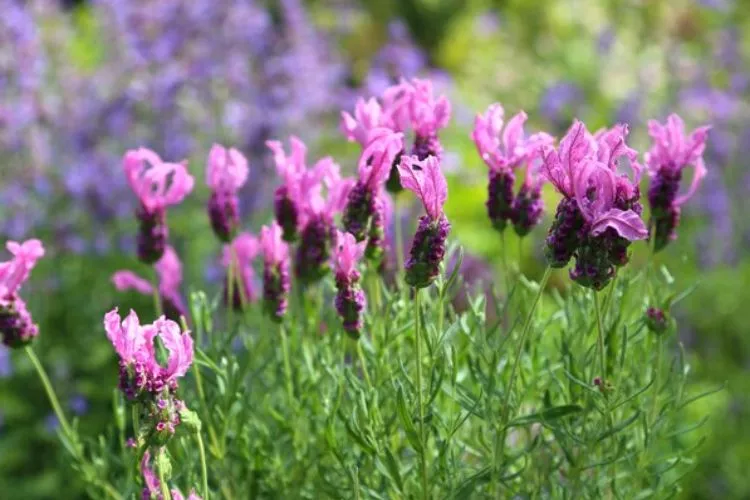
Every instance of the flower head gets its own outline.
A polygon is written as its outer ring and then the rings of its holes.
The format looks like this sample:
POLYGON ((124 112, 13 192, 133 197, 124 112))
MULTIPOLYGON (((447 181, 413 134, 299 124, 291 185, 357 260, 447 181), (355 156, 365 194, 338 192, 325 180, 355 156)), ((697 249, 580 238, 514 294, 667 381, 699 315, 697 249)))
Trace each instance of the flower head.
POLYGON ((431 156, 421 161, 413 156, 404 156, 398 168, 403 187, 412 191, 420 198, 427 213, 434 222, 442 217, 444 205, 447 199, 447 183, 437 158, 431 156))
POLYGON ((246 181, 248 174, 247 160, 240 152, 233 148, 227 149, 215 143, 209 154, 206 180, 208 185, 213 191, 208 204, 208 212, 212 228, 219 239, 226 243, 230 241, 239 226, 239 202, 238 191, 246 181))
POLYGON ((422 137, 427 137, 435 135, 439 129, 446 127, 450 119, 451 113, 451 105, 449 100, 445 96, 435 97, 431 80, 423 80, 414 78, 411 82, 411 98, 409 104, 409 109, 411 122, 416 134, 422 137))
POLYGON ((358 170, 359 182, 365 185, 374 192, 377 192, 385 183, 390 172, 390 169, 396 157, 403 149, 403 134, 394 132, 386 128, 381 128, 372 130, 371 139, 364 149, 360 157, 358 165, 358 170))
POLYGON ((559 146, 556 150, 552 148, 545 148, 543 159, 543 173, 561 194, 568 198, 575 198, 574 186, 585 162, 593 158, 597 150, 596 141, 582 122, 575 120, 566 134, 560 142, 559 146))
POLYGON ((373 131, 380 127, 390 127, 391 121, 378 102, 374 97, 367 100, 360 98, 356 101, 354 116, 345 111, 341 113, 341 129, 349 141, 357 141, 364 147, 370 143, 373 131))
POLYGON ((218 144, 214 144, 209 153, 206 174, 206 184, 214 191, 219 191, 232 193, 236 193, 245 183, 249 172, 247 159, 236 148, 227 148, 218 144))
POLYGON ((515 168, 528 161, 538 154, 540 149, 551 146, 553 139, 549 134, 542 132, 526 137, 523 128, 527 118, 526 112, 521 111, 510 119, 508 123, 504 124, 504 110, 500 104, 496 103, 489 106, 484 115, 478 114, 475 120, 474 128, 471 136, 481 157, 490 168, 494 170, 515 168))
POLYGON ((171 163, 163 162, 155 152, 145 148, 127 151, 123 159, 123 166, 128 182, 144 208, 149 212, 162 210, 168 206, 179 204, 192 190, 194 185, 194 180, 187 170, 185 162, 179 163, 171 163))
POLYGON ((336 243, 333 252, 333 256, 334 268, 337 275, 350 276, 356 270, 356 266, 364 254, 367 241, 357 242, 352 234, 339 231, 337 231, 336 243))
POLYGON ((694 166, 693 179, 688 190, 685 194, 676 197, 671 201, 675 206, 680 206, 691 197, 706 174, 706 170, 702 155, 705 150, 708 133, 710 126, 701 126, 690 133, 686 134, 684 122, 677 114, 671 114, 667 119, 666 123, 662 124, 654 120, 649 121, 648 126, 649 134, 653 141, 652 147, 645 155, 645 162, 651 177, 680 172, 688 166, 694 166))
POLYGON ((261 230, 260 244, 263 254, 264 265, 263 274, 263 305, 266 312, 273 320, 280 321, 286 311, 288 304, 288 295, 290 288, 290 278, 289 274, 290 258, 288 245, 283 239, 283 233, 281 228, 275 221, 269 226, 263 226, 261 230))
POLYGON ((6 299, 15 294, 21 286, 28 278, 32 269, 34 268, 38 260, 45 255, 45 250, 40 240, 32 239, 21 243, 10 241, 6 243, 6 247, 13 256, 12 260, 6 262, 0 263, 0 306, 2 300, 6 299))

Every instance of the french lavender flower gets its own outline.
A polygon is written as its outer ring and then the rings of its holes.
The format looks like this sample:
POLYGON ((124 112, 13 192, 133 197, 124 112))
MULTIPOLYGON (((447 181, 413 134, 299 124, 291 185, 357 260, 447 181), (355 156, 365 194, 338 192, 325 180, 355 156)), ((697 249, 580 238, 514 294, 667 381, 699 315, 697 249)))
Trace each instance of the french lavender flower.
POLYGON ((225 284, 225 299, 235 310, 241 310, 245 304, 257 301, 258 295, 255 280, 255 274, 253 268, 253 262, 260 251, 260 247, 257 237, 247 232, 242 232, 230 244, 224 246, 222 257, 222 265, 228 270, 231 264, 233 266, 231 275, 234 283, 230 284, 228 280, 230 274, 227 270, 227 280, 225 284), (230 287, 233 292, 230 302, 230 287))
POLYGON ((710 126, 700 126, 687 136, 683 120, 677 114, 671 114, 664 125, 652 119, 648 124, 649 134, 653 141, 651 149, 644 155, 647 168, 652 181, 647 194, 651 208, 651 217, 650 226, 654 240, 653 247, 655 252, 661 250, 671 241, 675 239, 681 212, 681 205, 690 199, 707 173, 702 155, 705 149, 707 137, 710 126), (690 166, 694 167, 693 179, 686 193, 678 195, 683 170, 690 166))
POLYGON ((356 340, 360 337, 363 324, 362 314, 366 306, 366 297, 359 283, 361 276, 356 266, 364 254, 367 242, 363 241, 358 242, 352 234, 337 231, 336 244, 332 255, 337 291, 334 303, 337 311, 342 320, 343 328, 351 338, 356 340))
POLYGON ((178 324, 162 316, 150 325, 141 325, 138 317, 133 310, 123 321, 116 308, 105 315, 104 322, 105 331, 120 358, 120 389, 130 401, 139 402, 143 405, 144 424, 152 431, 149 435, 149 444, 162 446, 174 435, 176 428, 181 422, 180 414, 186 410, 184 403, 175 396, 178 386, 178 380, 186 374, 193 362, 193 341, 188 331, 182 332, 178 324), (162 366, 157 359, 155 341, 157 337, 167 352, 166 366, 162 366))
POLYGON ((29 344, 38 334, 38 326, 34 323, 25 303, 18 294, 19 289, 28 279, 31 271, 39 259, 44 256, 45 251, 41 242, 35 238, 21 243, 10 241, 5 245, 14 257, 9 261, 0 263, 0 339, 5 346, 12 348, 17 348, 29 344))
POLYGON ((413 240, 409 258, 405 265, 406 273, 405 279, 408 284, 415 288, 423 288, 428 286, 435 280, 439 273, 439 266, 444 257, 446 248, 446 240, 451 228, 450 224, 443 212, 443 207, 447 199, 447 182, 441 170, 439 161, 435 156, 430 156, 421 161, 415 156, 403 157, 398 169, 403 187, 415 193, 423 203, 426 213, 420 218, 418 228, 413 240))
POLYGON ((372 134, 375 130, 383 128, 393 128, 392 120, 374 97, 366 101, 360 97, 355 104, 354 116, 345 111, 341 111, 341 118, 340 129, 349 141, 357 141, 364 149, 372 142, 372 134))
POLYGON ((164 163, 154 151, 143 148, 126 152, 123 161, 123 166, 129 185, 140 201, 136 215, 140 223, 140 231, 138 237, 138 258, 148 264, 153 264, 163 256, 168 241, 168 227, 166 221, 166 207, 180 203, 193 189, 194 179, 188 172, 185 163, 164 163))
POLYGON ((276 322, 280 322, 285 314, 288 306, 288 297, 290 289, 290 267, 289 246, 283 239, 281 227, 275 221, 269 226, 263 226, 261 230, 260 244, 263 254, 264 265, 263 276, 263 307, 266 314, 276 322))
POLYGON ((316 185, 312 185, 307 189, 307 193, 301 216, 303 228, 295 257, 295 276, 304 284, 308 284, 318 281, 330 271, 331 248, 335 241, 336 236, 333 216, 342 211, 354 183, 354 179, 345 179, 340 176, 339 167, 331 158, 325 158, 316 165, 315 169, 323 180, 316 185), (323 184, 326 188, 326 197, 322 193, 323 184))
POLYGON ((345 230, 353 235, 357 241, 362 241, 367 237, 371 222, 376 210, 376 200, 387 179, 394 160, 403 148, 403 136, 386 128, 373 129, 368 135, 371 141, 364 149, 360 157, 358 165, 358 180, 348 194, 347 201, 342 220, 345 230))
POLYGON ((238 192, 245 183, 248 176, 248 164, 246 158, 236 149, 232 148, 228 149, 215 143, 209 152, 206 176, 206 182, 212 192, 208 205, 208 212, 213 231, 222 242, 229 243, 239 227, 239 201, 238 192))
MULTIPOLYGON (((181 316, 187 317, 187 309, 183 301, 180 290, 183 278, 182 264, 176 252, 171 246, 167 246, 162 257, 154 266, 159 279, 158 290, 162 308, 166 317, 176 322, 180 321, 181 316)), ((112 282, 118 291, 134 290, 143 295, 152 295, 154 291, 151 283, 147 280, 128 270, 121 270, 114 273, 112 277, 112 282)))
POLYGON ((542 132, 526 137, 523 128, 527 118, 526 112, 521 111, 504 124, 504 109, 500 104, 496 103, 489 106, 484 115, 478 114, 475 120, 472 138, 480 155, 489 168, 488 198, 486 205, 489 217, 495 229, 502 232, 510 222, 519 236, 526 236, 541 219, 543 212, 543 204, 541 197, 542 178, 534 171, 533 161, 538 157, 540 151, 551 146, 553 139, 550 135, 542 132), (517 196, 514 196, 515 170, 526 163, 526 176, 517 196))
MULTIPOLYGON (((545 175, 564 197, 557 209, 556 219, 551 228, 546 241, 546 255, 551 267, 564 267, 573 255, 577 261, 570 275, 573 280, 584 286, 599 290, 605 286, 614 275, 615 267, 627 263, 627 247, 631 241, 647 238, 648 233, 638 212, 637 197, 637 187, 627 177, 616 173, 618 159, 622 157, 632 158, 634 151, 624 145, 627 128, 618 126, 592 136, 581 122, 576 121, 561 142, 557 151, 550 149, 544 159, 545 175)), ((631 163, 635 179, 641 167, 631 163)))
POLYGON ((445 96, 435 97, 431 80, 422 80, 414 78, 411 82, 413 88, 409 106, 410 118, 415 134, 415 139, 411 154, 417 156, 419 160, 425 160, 429 155, 435 156, 439 162, 442 158, 443 149, 437 135, 439 130, 446 127, 450 119, 451 113, 451 104, 445 96))

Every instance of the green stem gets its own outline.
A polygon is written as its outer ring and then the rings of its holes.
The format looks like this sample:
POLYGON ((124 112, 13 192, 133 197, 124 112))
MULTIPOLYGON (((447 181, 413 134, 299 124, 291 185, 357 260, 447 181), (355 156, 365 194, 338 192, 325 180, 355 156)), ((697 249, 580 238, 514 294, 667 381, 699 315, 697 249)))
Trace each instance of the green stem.
POLYGON ((422 342, 421 319, 421 298, 420 289, 416 288, 414 290, 415 316, 415 333, 416 355, 416 385, 418 400, 419 428, 420 452, 420 462, 422 489, 422 497, 425 499, 429 498, 427 475, 426 450, 426 444, 424 430, 424 404, 422 390, 422 351, 421 346, 422 342))
POLYGON ((74 436, 73 432, 64 414, 61 406, 54 390, 43 366, 35 354, 31 345, 27 345, 24 349, 36 370, 44 388, 66 438, 72 441, 74 436))
POLYGON ((283 323, 279 324, 279 330, 281 338, 283 355, 283 359, 286 381, 286 389, 289 400, 289 404, 292 405, 294 400, 294 394, 291 368, 289 354, 288 338, 283 323))
POLYGON ((654 371, 655 369, 654 379, 655 377, 654 394, 652 405, 650 419, 651 421, 650 428, 653 428, 656 418, 656 414, 658 410, 658 399, 661 381, 661 369, 663 353, 663 342, 661 336, 656 335, 657 346, 657 350, 654 371))
POLYGON ((594 291, 594 302, 598 333, 598 350, 602 382, 603 385, 607 376, 604 340, 604 335, 601 315, 598 292, 594 291))
POLYGON ((159 467, 159 476, 160 486, 162 498, 161 500, 170 500, 172 499, 170 491, 166 480, 164 474, 162 467, 159 467))
POLYGON ((367 364, 362 347, 362 341, 357 339, 356 343, 357 347, 356 347, 361 366, 366 383, 368 388, 372 389, 373 387, 370 376, 368 371, 367 364))
POLYGON ((496 433, 494 465, 496 482, 499 482, 500 472, 500 466, 503 459, 507 424, 512 415, 510 411, 510 405, 518 370, 519 363, 536 308, 540 300, 548 281, 552 271, 551 267, 548 265, 539 284, 539 288, 528 313, 521 334, 513 362, 509 384, 506 393, 505 405, 503 407, 501 419, 501 427, 496 433))
POLYGON ((159 289, 159 281, 158 276, 154 270, 154 278, 152 287, 153 289, 153 297, 154 307, 155 313, 157 318, 163 316, 163 311, 159 289))
POLYGON ((202 481, 203 493, 203 500, 209 500, 208 478, 206 458, 204 445, 201 433, 197 431, 196 436, 198 444, 201 464, 202 481))

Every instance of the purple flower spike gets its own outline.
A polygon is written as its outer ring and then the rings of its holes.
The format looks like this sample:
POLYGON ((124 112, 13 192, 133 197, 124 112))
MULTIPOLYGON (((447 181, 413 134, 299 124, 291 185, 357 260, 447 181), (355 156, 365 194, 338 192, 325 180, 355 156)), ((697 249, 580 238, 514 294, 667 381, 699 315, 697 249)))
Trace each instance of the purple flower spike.
POLYGON ((168 230, 166 222, 166 207, 180 203, 193 189, 194 179, 188 172, 185 163, 165 163, 154 151, 143 148, 126 152, 123 161, 123 167, 128 181, 133 191, 139 199, 140 203, 136 215, 140 223, 140 231, 138 237, 138 258, 148 264, 153 264, 161 258, 167 246, 168 230))
POLYGON ((710 126, 701 126, 687 136, 683 120, 677 115, 672 113, 663 125, 653 120, 648 123, 649 133, 653 141, 652 147, 645 155, 645 162, 652 180, 648 195, 652 216, 650 224, 653 232, 655 252, 663 249, 668 243, 676 238, 676 229, 680 220, 681 205, 690 199, 707 173, 702 155, 705 149, 707 137, 710 126), (682 195, 678 195, 683 170, 690 166, 694 166, 694 175, 688 191, 682 195))
POLYGON ((264 263, 263 280, 263 303, 264 311, 275 321, 280 322, 285 314, 288 306, 288 295, 290 290, 289 255, 289 247, 282 237, 282 229, 275 221, 270 226, 264 226, 261 230, 260 243, 263 254, 264 263))
POLYGON ((42 244, 39 240, 33 239, 20 243, 9 241, 6 246, 13 256, 12 260, 0 264, 0 339, 4 345, 12 348, 21 347, 31 342, 38 334, 38 326, 34 323, 25 303, 18 294, 20 287, 28 280, 30 273, 40 258, 44 256, 45 251, 42 244))
POLYGON ((377 196, 382 189, 389 175, 394 160, 403 148, 403 137, 401 133, 395 133, 387 129, 376 129, 371 132, 372 141, 364 150, 360 158, 358 169, 359 177, 357 182, 348 194, 347 202, 342 221, 346 231, 354 235, 358 242, 365 239, 372 219, 375 214, 377 196))
POLYGON ((428 286, 435 280, 439 273, 439 266, 444 257, 447 237, 451 227, 443 212, 443 207, 447 199, 447 183, 436 158, 432 156, 423 161, 419 161, 416 156, 403 158, 399 169, 402 185, 413 192, 421 199, 427 214, 421 217, 418 228, 413 240, 409 258, 405 266, 407 283, 416 288, 423 288, 428 286))
POLYGON ((393 209, 390 197, 386 193, 382 192, 375 200, 374 204, 375 208, 371 221, 365 253, 366 258, 377 265, 382 264, 387 249, 386 232, 386 228, 390 223, 393 209))
POLYGON ((357 242, 353 235, 337 231, 336 243, 332 258, 334 264, 337 293, 335 300, 335 307, 342 320, 345 331, 355 340, 360 337, 363 324, 362 313, 366 306, 366 297, 359 284, 360 274, 356 267, 365 252, 366 242, 357 242))
POLYGON ((213 231, 222 242, 227 243, 231 240, 239 226, 239 206, 238 191, 245 184, 248 174, 248 164, 244 156, 237 150, 233 148, 228 149, 215 143, 209 153, 206 175, 206 181, 212 192, 208 205, 209 217, 213 231))
POLYGON ((489 168, 488 198, 486 204, 488 214, 494 228, 501 233, 511 221, 520 237, 526 235, 540 221, 543 211, 540 191, 543 178, 537 177, 533 164, 542 149, 550 147, 554 138, 543 132, 526 137, 523 128, 527 118, 526 113, 522 111, 512 117, 508 123, 504 124, 504 109, 498 103, 490 105, 484 115, 477 115, 471 137, 475 144, 480 155, 489 168), (518 200, 514 197, 515 170, 526 164, 526 177, 520 191, 518 200))
POLYGON ((592 136, 581 122, 575 121, 556 150, 548 149, 543 156, 543 172, 564 197, 558 207, 555 219, 547 236, 545 253, 549 264, 554 267, 564 267, 572 256, 576 257, 576 265, 570 273, 572 279, 582 285, 598 290, 604 287, 615 274, 615 268, 628 262, 627 250, 631 241, 647 238, 648 232, 640 216, 639 194, 637 184, 640 168, 636 161, 637 154, 624 143, 628 128, 620 125, 592 136), (617 173, 619 161, 624 157, 629 160, 634 180, 617 173))
POLYGON ((303 202, 300 220, 303 228, 295 259, 295 276, 304 284, 314 283, 324 277, 330 270, 331 247, 335 241, 336 231, 333 220, 335 215, 343 210, 354 184, 354 180, 341 178, 338 165, 328 158, 320 161, 316 167, 319 172, 323 182, 310 188, 309 195, 303 202), (326 189, 326 196, 322 196, 324 185, 326 189))

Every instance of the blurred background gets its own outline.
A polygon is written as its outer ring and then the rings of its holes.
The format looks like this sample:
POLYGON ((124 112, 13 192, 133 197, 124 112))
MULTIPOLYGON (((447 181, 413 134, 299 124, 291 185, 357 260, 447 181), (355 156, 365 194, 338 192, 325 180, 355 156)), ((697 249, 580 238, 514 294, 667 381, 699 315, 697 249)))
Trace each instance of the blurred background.
MULTIPOLYGON (((750 89, 750 3, 741 0, 361 0, 0 0, 0 240, 39 237, 49 249, 24 295, 42 330, 36 346, 69 413, 78 416, 81 433, 91 438, 109 426, 117 366, 101 326, 102 313, 115 305, 150 311, 150 298, 116 293, 108 278, 120 267, 145 272, 135 257, 135 203, 122 174, 120 160, 126 149, 145 145, 170 160, 188 159, 198 187, 187 203, 170 212, 171 239, 185 262, 185 292, 196 288, 218 289, 220 251, 203 212, 208 193, 203 183, 204 160, 213 141, 240 148, 250 159, 252 175, 242 194, 244 227, 255 233, 268 217, 275 176, 264 141, 296 134, 308 143, 313 158, 331 154, 352 173, 359 147, 347 143, 337 128, 340 109, 351 110, 356 97, 378 94, 401 75, 429 77, 453 102, 454 117, 442 136, 447 153, 444 166, 451 184, 447 211, 456 237, 467 250, 466 276, 491 286, 500 271, 500 241, 485 214, 487 171, 469 138, 474 115, 499 100, 511 115, 523 108, 530 116, 530 128, 561 136, 574 116, 584 119, 592 130, 618 121, 631 124, 631 143, 642 152, 647 146, 646 121, 678 111, 690 126, 712 123, 706 162, 710 173, 686 210, 678 241, 659 255, 659 263, 667 264, 679 287, 699 286, 675 311, 698 389, 728 381, 728 389, 696 405, 693 411, 712 415, 699 434, 707 438, 685 487, 684 498, 750 498, 750 423, 750 329, 740 305, 750 303, 750 204, 750 113, 746 99, 750 89)), ((54 433, 57 424, 28 360, 0 346, 0 495, 4 498, 78 498, 80 494, 54 433)), ((530 276, 542 271, 541 243, 547 224, 541 224, 512 256, 530 276)), ((548 211, 558 196, 548 192, 548 211)), ((555 286, 565 286, 565 275, 559 274, 555 286)), ((511 237, 509 249, 520 247, 511 237)))

